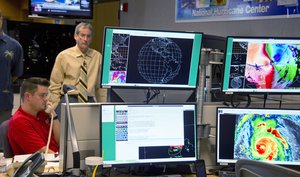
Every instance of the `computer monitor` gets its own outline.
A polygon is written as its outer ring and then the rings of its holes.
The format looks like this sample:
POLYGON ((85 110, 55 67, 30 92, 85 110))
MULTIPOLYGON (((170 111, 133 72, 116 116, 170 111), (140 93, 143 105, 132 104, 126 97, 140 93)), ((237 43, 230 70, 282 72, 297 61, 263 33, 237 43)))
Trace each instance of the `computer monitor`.
POLYGON ((224 108, 218 107, 217 110, 217 158, 217 163, 224 165, 233 164, 240 159, 247 159, 265 161, 276 164, 285 165, 300 165, 300 110, 286 109, 239 108, 232 108, 228 107, 224 108))
POLYGON ((143 87, 149 88, 195 89, 197 85, 197 79, 200 59, 202 39, 202 33, 192 32, 169 31, 144 29, 135 29, 111 27, 106 27, 104 32, 103 49, 103 63, 101 85, 106 88, 114 87, 131 88, 143 87))
POLYGON ((197 157, 196 128, 196 104, 109 104, 105 105, 100 105, 101 109, 100 113, 102 129, 101 133, 103 165, 107 167, 119 166, 142 165, 176 163, 191 163, 196 161, 197 157))
POLYGON ((41 17, 60 18, 77 18, 92 19, 93 15, 93 0, 28 0, 28 3, 29 17, 41 17))
POLYGON ((287 38, 257 37, 227 37, 227 43, 224 67, 224 73, 222 87, 222 91, 227 94, 242 93, 264 93, 283 94, 300 93, 300 59, 300 38, 287 38))

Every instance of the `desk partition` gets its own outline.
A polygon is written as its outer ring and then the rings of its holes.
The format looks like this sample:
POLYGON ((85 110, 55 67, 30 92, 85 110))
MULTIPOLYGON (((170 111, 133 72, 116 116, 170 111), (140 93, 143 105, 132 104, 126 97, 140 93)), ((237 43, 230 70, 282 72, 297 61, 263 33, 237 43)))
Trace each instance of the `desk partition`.
MULTIPOLYGON (((80 155, 80 168, 84 170, 84 161, 85 157, 92 156, 100 156, 100 133, 99 135, 100 129, 100 103, 70 103, 70 108, 75 128, 76 134, 80 155)), ((66 114, 66 104, 62 104, 61 119, 60 145, 60 164, 59 162, 60 171, 65 171, 65 170, 73 167, 72 147, 68 130, 68 120, 66 114)))

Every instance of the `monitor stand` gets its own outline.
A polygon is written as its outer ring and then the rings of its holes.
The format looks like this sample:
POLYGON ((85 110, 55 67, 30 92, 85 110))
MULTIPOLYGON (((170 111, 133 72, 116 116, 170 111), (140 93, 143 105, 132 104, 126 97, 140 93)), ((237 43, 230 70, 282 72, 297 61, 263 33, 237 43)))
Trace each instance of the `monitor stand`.
POLYGON ((183 175, 184 174, 191 174, 193 173, 191 169, 190 164, 176 164, 172 165, 168 164, 166 165, 151 165, 137 166, 133 167, 132 175, 143 176, 162 176, 167 177, 165 176, 175 177, 179 177, 183 175))
MULTIPOLYGON (((172 103, 185 102, 190 99, 191 95, 195 92, 194 91, 193 89, 186 90, 188 89, 182 90, 174 90, 160 89, 160 94, 156 96, 153 100, 150 101, 153 103, 172 103)), ((110 89, 111 96, 110 101, 115 102, 123 101, 124 102, 144 102, 146 97, 145 98, 145 93, 147 89, 121 89, 115 88, 111 90, 110 89)))

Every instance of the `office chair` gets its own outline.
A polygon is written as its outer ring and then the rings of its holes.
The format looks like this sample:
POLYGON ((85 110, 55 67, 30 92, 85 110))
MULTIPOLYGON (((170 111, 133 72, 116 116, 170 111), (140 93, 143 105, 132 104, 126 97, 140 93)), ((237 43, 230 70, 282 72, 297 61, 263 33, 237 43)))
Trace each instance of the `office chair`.
POLYGON ((236 177, 276 177, 274 176, 283 177, 298 177, 300 176, 300 172, 281 166, 265 162, 252 160, 246 159, 239 159, 235 165, 236 177))
POLYGON ((4 153, 4 157, 6 158, 10 158, 14 156, 12 149, 9 143, 8 136, 8 128, 9 120, 7 120, 3 122, 2 123, 0 126, 0 141, 2 141, 3 149, 4 153))

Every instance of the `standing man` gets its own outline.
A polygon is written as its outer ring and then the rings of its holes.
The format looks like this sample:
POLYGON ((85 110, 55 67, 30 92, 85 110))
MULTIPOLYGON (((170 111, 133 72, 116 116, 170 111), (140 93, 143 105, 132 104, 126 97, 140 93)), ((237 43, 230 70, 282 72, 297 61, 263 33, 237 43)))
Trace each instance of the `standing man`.
MULTIPOLYGON (((13 91, 13 82, 19 77, 23 74, 23 51, 22 47, 19 42, 5 34, 3 30, 3 17, 1 9, 0 12, 0 124, 11 117, 13 106, 13 100, 14 96, 13 91)), ((0 148, 2 151, 2 141, 0 141, 0 148)))
POLYGON ((90 102, 101 101, 100 86, 100 68, 101 64, 102 56, 99 52, 88 47, 92 43, 93 27, 88 23, 81 22, 76 26, 74 34, 74 38, 76 42, 76 45, 61 52, 57 55, 55 63, 53 67, 52 72, 50 78, 50 83, 49 92, 50 90, 49 100, 56 109, 56 112, 59 116, 61 112, 60 108, 61 103, 65 102, 62 90, 64 85, 71 85, 76 87, 75 91, 69 93, 70 96, 69 101, 72 102, 90 102), (82 79, 82 74, 84 70, 85 79, 82 79), (81 93, 85 91, 87 93, 81 93))
POLYGON ((50 84, 48 80, 41 78, 34 77, 26 79, 22 82, 20 94, 22 101, 21 105, 10 120, 8 127, 8 136, 9 142, 12 148, 14 155, 31 154, 37 151, 43 152, 56 153, 59 151, 60 124, 55 112, 51 109, 51 105, 48 101, 48 87, 50 84), (49 132, 51 132, 51 136, 49 144, 49 148, 47 152, 47 149, 49 132), (51 128, 51 116, 53 116, 53 124, 51 128), (45 110, 49 107, 48 111, 52 113, 46 113, 45 110))

